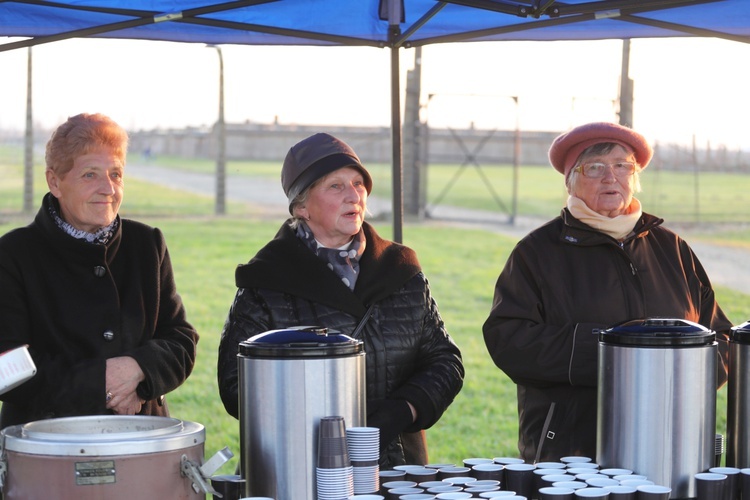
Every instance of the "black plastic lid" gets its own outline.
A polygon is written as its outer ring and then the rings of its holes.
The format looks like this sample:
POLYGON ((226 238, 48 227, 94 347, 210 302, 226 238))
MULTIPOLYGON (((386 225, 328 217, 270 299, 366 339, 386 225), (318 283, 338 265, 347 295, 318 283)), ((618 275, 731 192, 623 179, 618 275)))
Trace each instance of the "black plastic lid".
POLYGON ((730 341, 746 344, 750 344, 750 321, 746 321, 746 322, 739 325, 733 327, 730 332, 730 341))
POLYGON ((252 337, 240 343, 238 352, 240 356, 253 357, 337 357, 357 354, 363 351, 363 343, 337 331, 318 326, 300 326, 287 329, 271 330, 252 337))
POLYGON ((717 334, 701 325, 687 320, 667 318, 651 318, 649 319, 640 319, 623 322, 608 329, 596 331, 599 335, 599 341, 606 344, 634 346, 667 347, 692 346, 708 345, 714 343, 717 334))

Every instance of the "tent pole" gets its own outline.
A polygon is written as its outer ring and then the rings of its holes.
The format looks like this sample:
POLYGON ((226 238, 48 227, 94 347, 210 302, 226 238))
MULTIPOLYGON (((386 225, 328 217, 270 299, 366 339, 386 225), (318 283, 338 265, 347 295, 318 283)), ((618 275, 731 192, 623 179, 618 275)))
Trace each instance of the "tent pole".
POLYGON ((402 141, 400 111, 400 78, 399 47, 391 47, 391 124, 392 146, 392 189, 393 193, 392 197, 393 201, 393 240, 398 243, 403 243, 402 227, 403 225, 403 193, 402 170, 402 141))
POLYGON ((622 59, 620 85, 619 106, 619 124, 628 127, 633 127, 633 88, 634 82, 629 77, 630 47, 630 39, 623 39, 622 59))
POLYGON ((27 53, 27 83, 26 116, 24 146, 24 184, 23 207, 24 213, 33 213, 33 133, 33 105, 32 98, 33 94, 32 71, 32 48, 28 46, 27 53))

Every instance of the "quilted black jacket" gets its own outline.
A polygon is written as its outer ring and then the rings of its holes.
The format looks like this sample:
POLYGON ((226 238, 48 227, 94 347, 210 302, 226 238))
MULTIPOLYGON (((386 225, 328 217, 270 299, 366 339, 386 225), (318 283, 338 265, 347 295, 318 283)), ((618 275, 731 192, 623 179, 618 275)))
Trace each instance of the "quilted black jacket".
POLYGON ((274 238, 247 264, 238 266, 236 273, 237 292, 225 324, 219 349, 218 382, 223 403, 230 414, 238 418, 238 386, 237 345, 252 336, 270 330, 305 325, 318 325, 351 334, 369 306, 375 304, 371 317, 359 337, 364 343, 366 355, 366 388, 368 400, 384 398, 405 399, 414 405, 418 414, 417 421, 398 439, 394 441, 381 459, 381 467, 424 461, 427 457, 426 446, 419 432, 435 424, 462 388, 464 372, 460 351, 448 334, 414 252, 409 248, 380 238, 372 227, 365 222, 366 249, 360 261, 360 272, 354 292, 345 286, 335 274, 297 238, 286 222, 274 238))

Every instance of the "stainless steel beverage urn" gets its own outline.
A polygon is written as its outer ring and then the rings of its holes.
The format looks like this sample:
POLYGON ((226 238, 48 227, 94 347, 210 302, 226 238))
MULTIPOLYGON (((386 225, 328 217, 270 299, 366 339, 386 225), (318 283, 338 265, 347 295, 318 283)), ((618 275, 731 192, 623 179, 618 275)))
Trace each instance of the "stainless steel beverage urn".
POLYGON ((270 497, 279 500, 315 499, 315 477, 319 420, 324 416, 343 416, 346 427, 364 426, 366 417, 365 378, 365 354, 362 342, 329 329, 313 326, 303 326, 289 329, 268 331, 240 343, 238 352, 240 444, 241 448, 240 465, 242 477, 246 480, 246 495, 270 497))
POLYGON ((715 465, 717 360, 718 350, 715 333, 698 324, 680 319, 655 319, 629 321, 599 332, 597 460, 601 466, 625 468, 646 476, 657 484, 672 487, 671 498, 695 498, 697 494, 694 474, 705 471, 715 465))
POLYGON ((727 389, 727 428, 726 465, 731 467, 744 468, 750 467, 750 429, 748 423, 750 416, 750 322, 746 322, 733 328, 730 333, 729 352, 729 371, 727 389))

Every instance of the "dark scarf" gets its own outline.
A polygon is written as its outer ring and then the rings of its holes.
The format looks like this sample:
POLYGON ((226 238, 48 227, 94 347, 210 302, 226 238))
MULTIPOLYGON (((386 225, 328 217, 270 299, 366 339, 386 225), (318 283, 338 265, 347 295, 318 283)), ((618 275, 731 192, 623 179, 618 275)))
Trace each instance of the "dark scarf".
POLYGON ((311 251, 328 264, 327 265, 342 281, 347 286, 352 290, 354 290, 359 272, 359 261, 366 248, 366 242, 364 234, 361 229, 345 247, 337 248, 331 248, 322 246, 315 238, 309 227, 304 221, 300 221, 296 230, 297 237, 301 239, 311 251))

